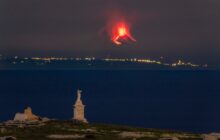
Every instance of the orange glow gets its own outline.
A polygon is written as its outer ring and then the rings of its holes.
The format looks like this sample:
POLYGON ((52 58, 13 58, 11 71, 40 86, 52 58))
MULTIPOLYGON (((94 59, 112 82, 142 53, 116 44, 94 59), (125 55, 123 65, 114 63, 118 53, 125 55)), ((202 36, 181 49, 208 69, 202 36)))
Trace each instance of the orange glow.
POLYGON ((124 40, 122 41, 126 41, 130 40, 134 42, 136 41, 132 35, 131 35, 130 31, 130 27, 123 21, 121 22, 120 22, 114 25, 112 29, 112 40, 115 44, 120 45, 123 43, 120 41, 124 40))
POLYGON ((127 33, 126 28, 122 27, 119 27, 118 32, 120 37, 121 36, 125 36, 127 33))

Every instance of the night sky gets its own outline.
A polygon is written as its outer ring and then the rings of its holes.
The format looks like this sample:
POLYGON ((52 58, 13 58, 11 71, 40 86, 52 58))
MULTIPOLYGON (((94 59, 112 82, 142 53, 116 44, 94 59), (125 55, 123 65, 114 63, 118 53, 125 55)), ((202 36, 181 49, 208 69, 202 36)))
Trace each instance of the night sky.
POLYGON ((162 56, 167 59, 174 60, 181 59, 202 64, 207 64, 220 65, 220 0, 127 0, 18 0, 0 0, 0 54, 11 55, 34 56, 62 56, 81 57, 85 56, 106 57, 131 57, 158 58, 162 56), (111 18, 115 16, 126 18, 132 25, 131 31, 137 42, 124 45, 119 47, 112 43, 106 31, 106 26, 111 18))

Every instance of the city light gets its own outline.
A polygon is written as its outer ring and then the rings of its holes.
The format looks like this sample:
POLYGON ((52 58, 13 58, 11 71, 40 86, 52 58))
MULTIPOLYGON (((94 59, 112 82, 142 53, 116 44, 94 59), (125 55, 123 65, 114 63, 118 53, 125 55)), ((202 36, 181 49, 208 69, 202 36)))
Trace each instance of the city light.
MULTIPOLYGON (((124 63, 128 62, 132 64, 132 63, 147 64, 153 64, 166 66, 171 67, 178 67, 182 66, 189 67, 202 67, 207 68, 208 66, 207 64, 199 65, 200 64, 195 64, 191 62, 186 62, 182 60, 178 60, 177 62, 170 63, 162 61, 161 59, 155 60, 147 58, 101 58, 97 59, 94 57, 81 57, 83 58, 75 57, 77 58, 72 57, 68 58, 69 57, 29 57, 31 58, 27 57, 20 58, 17 56, 13 56, 12 59, 11 63, 14 64, 29 64, 33 63, 43 65, 51 63, 54 61, 55 62, 59 61, 66 62, 64 61, 73 62, 77 62, 77 61, 81 63, 88 61, 89 62, 94 62, 94 63, 98 61, 103 62, 107 62, 105 63, 112 62, 120 62, 124 63)), ((91 64, 92 63, 88 64, 91 65, 91 64)))

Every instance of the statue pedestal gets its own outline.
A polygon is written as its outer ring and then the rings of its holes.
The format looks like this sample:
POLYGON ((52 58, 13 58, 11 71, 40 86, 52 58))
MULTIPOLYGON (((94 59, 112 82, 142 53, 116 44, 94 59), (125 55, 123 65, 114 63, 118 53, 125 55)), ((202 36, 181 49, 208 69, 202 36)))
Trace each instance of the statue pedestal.
POLYGON ((81 97, 81 92, 82 92, 81 90, 77 90, 77 99, 74 106, 72 107, 74 107, 73 110, 73 115, 74 113, 73 118, 73 120, 77 122, 88 123, 85 117, 84 116, 84 112, 85 106, 82 102, 81 97))

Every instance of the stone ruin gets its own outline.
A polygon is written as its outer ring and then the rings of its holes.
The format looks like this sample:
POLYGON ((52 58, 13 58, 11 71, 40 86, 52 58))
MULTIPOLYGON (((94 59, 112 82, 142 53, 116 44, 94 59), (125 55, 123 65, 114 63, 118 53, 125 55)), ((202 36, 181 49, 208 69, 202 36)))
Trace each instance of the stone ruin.
POLYGON ((14 121, 39 121, 40 119, 40 117, 36 115, 33 114, 32 111, 31 107, 27 107, 24 111, 24 113, 16 113, 14 119, 14 121))

